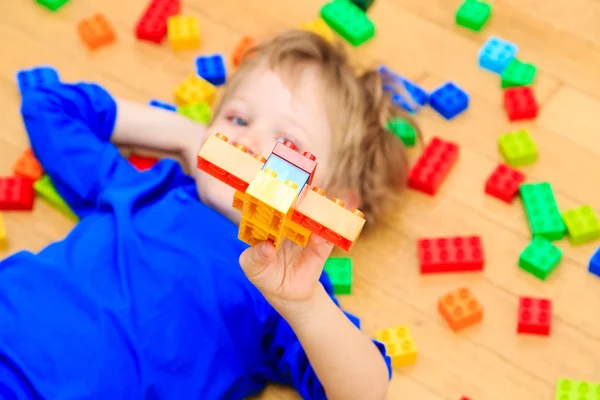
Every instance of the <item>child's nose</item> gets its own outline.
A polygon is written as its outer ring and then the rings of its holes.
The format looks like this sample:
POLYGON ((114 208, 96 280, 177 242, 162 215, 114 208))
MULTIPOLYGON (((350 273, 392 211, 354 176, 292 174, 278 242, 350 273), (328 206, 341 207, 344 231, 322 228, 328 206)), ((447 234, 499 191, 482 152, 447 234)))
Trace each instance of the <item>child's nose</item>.
POLYGON ((238 136, 232 144, 240 144, 244 146, 249 154, 252 155, 258 154, 260 151, 260 132, 254 129, 247 129, 238 136))

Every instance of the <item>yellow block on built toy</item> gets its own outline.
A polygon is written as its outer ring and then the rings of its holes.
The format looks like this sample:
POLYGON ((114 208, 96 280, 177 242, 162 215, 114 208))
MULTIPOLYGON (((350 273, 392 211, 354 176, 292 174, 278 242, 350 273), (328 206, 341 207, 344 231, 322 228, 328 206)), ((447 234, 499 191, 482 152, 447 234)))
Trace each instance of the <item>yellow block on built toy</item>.
POLYGON ((386 350, 392 361, 392 367, 399 367, 416 363, 417 357, 417 350, 413 338, 409 329, 405 326, 400 326, 395 328, 385 329, 377 331, 375 335, 375 339, 385 344, 386 350))
POLYGON ((316 18, 316 19, 304 22, 300 25, 300 29, 308 30, 322 37, 328 41, 333 43, 334 38, 334 34, 332 30, 322 18, 316 18))
POLYGON ((186 79, 175 88, 174 93, 175 101, 178 106, 182 107, 186 105, 196 104, 204 102, 209 106, 213 105, 216 95, 216 89, 211 83, 196 75, 194 75, 186 79))
POLYGON ((198 49, 200 46, 200 27, 198 19, 194 16, 174 15, 167 19, 168 38, 172 49, 177 51, 181 50, 198 49))
POLYGON ((0 249, 5 249, 9 246, 8 245, 7 235, 4 223, 2 214, 0 214, 0 249))

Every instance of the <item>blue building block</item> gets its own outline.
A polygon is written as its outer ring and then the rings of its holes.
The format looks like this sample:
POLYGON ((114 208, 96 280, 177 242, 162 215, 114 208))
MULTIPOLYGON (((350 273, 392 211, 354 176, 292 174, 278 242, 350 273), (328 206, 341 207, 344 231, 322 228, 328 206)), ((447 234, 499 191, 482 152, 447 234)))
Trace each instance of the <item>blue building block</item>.
POLYGON ((429 100, 430 106, 445 118, 445 119, 450 120, 468 108, 469 102, 469 98, 466 92, 451 82, 447 82, 435 90, 430 95, 429 100))
POLYGON ((175 105, 160 101, 161 100, 151 99, 149 103, 150 106, 152 106, 174 112, 177 111, 177 107, 175 105))
POLYGON ((277 179, 278 179, 284 182, 290 180, 297 184, 296 192, 299 194, 308 182, 309 174, 301 169, 292 164, 280 157, 274 154, 271 154, 263 166, 262 170, 269 168, 277 174, 277 179))
POLYGON ((518 46, 512 43, 497 37, 492 36, 483 45, 479 52, 479 66, 483 68, 500 74, 512 59, 516 57, 518 50, 518 46))
POLYGON ((29 69, 19 70, 16 75, 16 80, 21 94, 28 89, 39 87, 49 86, 60 82, 59 76, 56 70, 49 66, 40 66, 29 69))
POLYGON ((223 85, 226 80, 226 68, 224 59, 222 54, 214 54, 212 55, 200 56, 196 58, 196 67, 198 75, 212 84, 216 86, 223 85))
POLYGON ((391 94, 392 102, 397 106, 402 108, 411 113, 415 113, 428 102, 428 94, 424 89, 412 82, 384 66, 380 66, 377 71, 382 75, 383 85, 383 90, 391 94))
POLYGON ((594 255, 592 257, 590 261, 589 268, 589 272, 599 277, 600 277, 600 246, 596 251, 594 255))

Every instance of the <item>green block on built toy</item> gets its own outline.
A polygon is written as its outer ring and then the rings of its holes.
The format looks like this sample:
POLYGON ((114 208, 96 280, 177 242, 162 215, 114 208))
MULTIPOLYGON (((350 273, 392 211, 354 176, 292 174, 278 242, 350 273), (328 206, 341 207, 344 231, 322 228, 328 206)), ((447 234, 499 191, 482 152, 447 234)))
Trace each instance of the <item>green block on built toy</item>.
POLYGON ((360 8, 349 0, 334 0, 322 6, 320 15, 323 20, 335 31, 341 36, 356 47, 374 36, 375 30, 375 25, 360 8))
POLYGON ((549 240, 539 236, 533 238, 530 244, 524 249, 519 258, 519 266, 524 270, 532 274, 542 280, 546 280, 550 273, 557 267, 561 260, 562 256, 562 250, 553 245, 549 240))
POLYGON ((199 103, 186 105, 179 107, 177 111, 181 114, 191 119, 206 125, 209 123, 212 118, 212 111, 210 107, 204 101, 199 103))
POLYGON ((43 176, 34 182, 34 189, 38 196, 39 196, 70 219, 77 222, 79 219, 56 190, 49 176, 45 174, 43 176))
POLYGON ((520 194, 522 203, 523 203, 533 237, 540 236, 550 241, 562 239, 566 232, 566 227, 560 213, 552 187, 548 182, 524 184, 520 185, 520 194))
POLYGON ((567 379, 560 379, 557 383, 555 393, 555 400, 595 400, 600 399, 600 383, 596 383, 567 379))
POLYGON ((334 257, 327 258, 324 268, 331 281, 334 289, 334 294, 350 294, 352 285, 352 261, 350 258, 334 257))
POLYGON ((538 69, 532 64, 522 62, 516 59, 512 59, 503 70, 501 74, 501 87, 503 88, 530 85, 534 80, 538 69))
POLYGON ((565 223, 570 243, 576 245, 586 243, 600 238, 600 221, 596 213, 590 205, 584 205, 577 208, 569 210, 563 213, 563 219, 565 223))
POLYGON ((37 3, 47 8, 52 11, 56 11, 57 10, 66 3, 69 1, 67 0, 37 0, 37 3))
POLYGON ((465 0, 456 11, 455 20, 456 24, 475 31, 480 31, 488 20, 491 14, 491 5, 485 2, 474 0, 465 0))
POLYGON ((538 150, 528 131, 524 130, 519 130, 519 131, 503 134, 498 138, 499 150, 507 164, 513 167, 522 167, 534 163, 538 158, 538 150))
POLYGON ((411 147, 415 145, 417 133, 415 128, 408 121, 403 118, 398 117, 388 121, 388 129, 392 132, 399 138, 403 141, 406 146, 411 147))

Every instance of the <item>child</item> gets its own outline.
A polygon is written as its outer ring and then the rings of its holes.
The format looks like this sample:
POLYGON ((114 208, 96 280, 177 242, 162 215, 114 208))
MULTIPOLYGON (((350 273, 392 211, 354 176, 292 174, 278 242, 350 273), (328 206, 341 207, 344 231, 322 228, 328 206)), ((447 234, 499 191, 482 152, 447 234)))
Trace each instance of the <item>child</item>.
POLYGON ((372 70, 357 78, 343 54, 313 33, 293 30, 257 47, 231 79, 211 126, 205 128, 172 112, 115 99, 101 87, 91 84, 60 84, 23 93, 22 114, 33 150, 58 191, 81 219, 64 240, 51 244, 37 254, 21 251, 0 262, 0 399, 241 399, 260 392, 269 381, 291 385, 306 399, 384 399, 392 370, 384 346, 363 334, 339 308, 322 268, 333 247, 313 235, 305 248, 286 242, 277 253, 268 241, 249 247, 236 238, 239 215, 232 207, 233 189, 196 168, 196 154, 208 135, 219 132, 253 152, 267 156, 277 140, 290 139, 300 152, 311 151, 319 162, 313 184, 344 200, 347 208, 361 207, 370 224, 380 216, 389 195, 406 180, 406 155, 402 142, 386 129, 386 120, 395 112, 383 96, 379 75, 372 70), (186 175, 174 160, 165 158, 148 171, 139 172, 122 157, 115 145, 142 146, 181 155, 194 176, 186 175))

